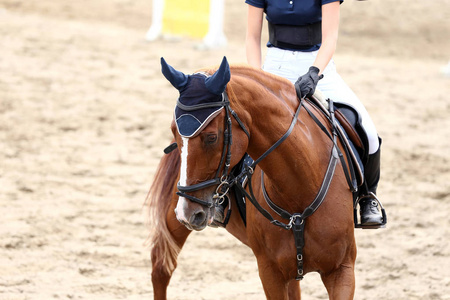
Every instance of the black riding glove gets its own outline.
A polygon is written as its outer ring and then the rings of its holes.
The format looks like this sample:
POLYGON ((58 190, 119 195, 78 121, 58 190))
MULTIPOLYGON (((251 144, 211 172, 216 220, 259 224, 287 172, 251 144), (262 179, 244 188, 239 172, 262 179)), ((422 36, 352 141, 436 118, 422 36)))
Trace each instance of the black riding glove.
POLYGON ((302 96, 310 97, 314 94, 318 81, 323 78, 323 74, 319 76, 318 73, 319 73, 319 69, 315 66, 311 66, 306 74, 303 75, 299 77, 295 84, 295 88, 297 93, 298 98, 302 98, 302 96))

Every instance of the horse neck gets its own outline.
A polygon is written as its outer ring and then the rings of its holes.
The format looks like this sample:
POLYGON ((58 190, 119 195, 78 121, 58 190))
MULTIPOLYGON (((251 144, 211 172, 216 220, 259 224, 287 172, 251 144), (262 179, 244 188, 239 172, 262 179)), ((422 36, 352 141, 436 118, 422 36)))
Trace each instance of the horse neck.
MULTIPOLYGON (((322 181, 331 150, 330 142, 302 107, 297 123, 289 137, 277 148, 258 164, 266 175, 266 186, 273 194, 277 194, 279 199, 288 199, 298 198, 299 186, 305 199, 313 199, 322 181)), ((268 149, 288 130, 299 103, 296 97, 295 90, 291 83, 263 73, 258 72, 253 76, 236 76, 235 80, 232 80, 231 87, 235 95, 236 107, 238 115, 244 115, 251 136, 247 151, 253 159, 257 159, 268 149)))

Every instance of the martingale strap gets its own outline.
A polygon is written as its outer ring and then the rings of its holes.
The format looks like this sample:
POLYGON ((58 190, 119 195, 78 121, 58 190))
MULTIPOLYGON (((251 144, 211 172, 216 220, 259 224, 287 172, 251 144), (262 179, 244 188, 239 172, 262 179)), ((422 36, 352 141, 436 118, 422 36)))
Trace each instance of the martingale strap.
POLYGON ((236 184, 236 186, 249 200, 258 210, 262 214, 272 223, 276 225, 286 229, 290 229, 292 227, 288 224, 285 224, 273 218, 270 213, 261 206, 256 199, 254 195, 252 183, 252 178, 256 165, 266 157, 280 145, 291 133, 298 119, 299 114, 304 104, 305 97, 300 99, 300 104, 299 104, 292 120, 290 126, 284 135, 273 145, 267 150, 257 159, 240 174, 233 179, 232 185, 236 184), (248 180, 249 194, 244 187, 236 183, 248 175, 248 180))
POLYGON ((334 107, 331 98, 329 108, 331 117, 330 121, 332 125, 332 131, 331 135, 317 118, 312 118, 326 134, 331 138, 333 145, 328 165, 324 178, 315 198, 309 206, 301 213, 297 213, 291 214, 274 203, 267 194, 264 183, 264 173, 261 171, 261 182, 263 194, 266 202, 273 211, 283 218, 290 221, 287 224, 274 219, 272 215, 259 204, 253 192, 252 179, 254 167, 288 137, 292 130, 296 122, 300 109, 304 105, 302 97, 291 125, 288 130, 280 139, 259 158, 244 172, 240 174, 240 176, 244 173, 248 178, 248 183, 249 192, 239 185, 236 185, 255 207, 255 208, 273 224, 287 230, 292 229, 296 248, 297 273, 296 280, 303 280, 303 248, 305 244, 304 237, 305 219, 310 216, 318 209, 325 199, 335 172, 336 166, 340 156, 342 156, 337 146, 336 136, 337 138, 334 116, 334 107))

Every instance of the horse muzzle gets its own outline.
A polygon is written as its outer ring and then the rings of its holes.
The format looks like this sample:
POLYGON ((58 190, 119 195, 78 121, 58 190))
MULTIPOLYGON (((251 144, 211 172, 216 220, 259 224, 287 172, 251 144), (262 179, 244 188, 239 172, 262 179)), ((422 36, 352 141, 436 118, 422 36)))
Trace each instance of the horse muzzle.
POLYGON ((210 208, 202 206, 197 204, 191 203, 181 196, 178 201, 177 207, 175 209, 175 213, 178 221, 184 225, 187 229, 192 230, 200 231, 206 228, 210 224, 212 223, 213 219, 214 208, 210 208))

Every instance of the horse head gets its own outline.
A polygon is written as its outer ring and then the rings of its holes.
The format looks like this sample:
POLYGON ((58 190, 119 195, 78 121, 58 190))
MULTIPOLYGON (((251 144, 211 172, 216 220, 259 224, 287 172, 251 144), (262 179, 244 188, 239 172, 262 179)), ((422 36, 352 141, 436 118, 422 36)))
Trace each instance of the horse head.
POLYGON ((238 163, 245 151, 242 143, 231 143, 231 134, 233 125, 229 114, 229 103, 225 91, 227 84, 230 80, 230 69, 225 56, 219 68, 212 76, 202 72, 186 75, 167 64, 163 58, 161 59, 162 73, 180 93, 174 113, 174 118, 171 128, 180 152, 181 157, 180 180, 178 184, 178 191, 179 199, 176 209, 176 215, 178 220, 191 230, 201 230, 212 223, 217 205, 220 201, 220 196, 227 192, 221 189, 225 188, 222 183, 227 176, 230 167, 238 163))

